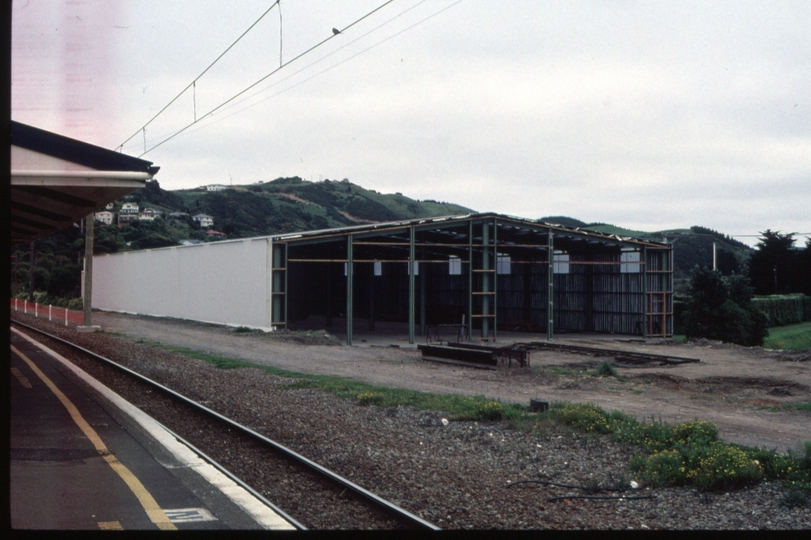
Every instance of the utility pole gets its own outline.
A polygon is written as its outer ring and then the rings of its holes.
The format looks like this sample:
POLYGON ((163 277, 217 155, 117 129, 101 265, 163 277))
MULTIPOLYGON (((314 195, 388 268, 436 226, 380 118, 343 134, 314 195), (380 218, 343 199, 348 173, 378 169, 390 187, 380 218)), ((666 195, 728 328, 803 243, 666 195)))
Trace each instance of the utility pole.
POLYGON ((94 212, 85 217, 85 248, 84 271, 84 289, 83 300, 84 322, 83 326, 76 327, 79 332, 92 332, 100 328, 93 327, 91 318, 92 316, 92 273, 94 242, 94 228, 95 214, 94 212))

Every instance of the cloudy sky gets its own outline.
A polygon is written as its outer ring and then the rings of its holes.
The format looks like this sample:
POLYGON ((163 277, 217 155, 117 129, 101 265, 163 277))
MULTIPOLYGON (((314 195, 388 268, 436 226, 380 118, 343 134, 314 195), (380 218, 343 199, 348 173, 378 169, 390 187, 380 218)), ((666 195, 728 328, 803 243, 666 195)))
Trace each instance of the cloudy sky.
MULTIPOLYGON (((531 218, 558 214, 648 231, 701 225, 732 235, 754 235, 766 229, 811 233, 811 1, 578 1, 392 0, 309 0, 265 0, 47 0, 13 0, 12 119, 147 159, 162 167, 157 179, 168 190, 214 183, 247 184, 291 175, 309 180, 344 179, 376 191, 457 203, 471 208, 531 218), (255 27, 201 77, 206 68, 255 22, 255 27)), ((751 245, 756 238, 738 236, 751 245)))

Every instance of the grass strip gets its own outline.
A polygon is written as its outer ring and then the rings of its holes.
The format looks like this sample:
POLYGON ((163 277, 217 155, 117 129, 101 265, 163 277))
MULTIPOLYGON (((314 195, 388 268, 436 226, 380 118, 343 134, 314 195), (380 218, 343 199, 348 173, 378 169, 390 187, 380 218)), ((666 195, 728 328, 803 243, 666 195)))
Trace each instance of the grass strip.
POLYGON ((450 394, 435 394, 398 388, 381 387, 339 376, 305 374, 251 362, 198 351, 182 347, 161 344, 138 339, 137 343, 164 350, 206 362, 220 369, 255 368, 279 377, 293 379, 287 389, 305 389, 310 388, 325 392, 332 393, 341 398, 357 400, 361 404, 385 407, 396 406, 410 406, 416 410, 427 410, 442 411, 448 413, 451 420, 494 420, 515 418, 525 413, 526 407, 516 404, 509 404, 479 396, 465 396, 450 394))
POLYGON ((779 327, 769 328, 769 335, 764 341, 764 348, 788 350, 801 350, 811 348, 811 321, 779 327))
POLYGON ((811 402, 803 402, 799 403, 792 403, 775 406, 765 406, 761 408, 774 411, 789 410, 797 410, 802 411, 811 412, 811 402))
MULTIPOLYGON (((526 406, 506 403, 481 396, 464 396, 452 394, 434 394, 398 388, 381 387, 343 377, 305 374, 189 349, 139 340, 143 344, 204 361, 222 369, 256 368, 276 376, 293 379, 287 388, 292 389, 312 388, 363 404, 385 407, 396 406, 409 406, 417 410, 433 410, 447 413, 450 420, 469 421, 506 421, 513 429, 544 430, 550 423, 567 426, 584 432, 607 435, 617 442, 639 447, 641 451, 633 456, 629 464, 630 468, 638 472, 646 483, 653 486, 670 486, 689 485, 705 491, 730 490, 753 484, 765 479, 782 481, 787 488, 805 493, 811 491, 811 441, 806 441, 784 456, 774 451, 724 443, 719 440, 717 427, 701 419, 671 426, 658 422, 645 423, 619 411, 607 412, 596 405, 588 403, 552 403, 547 412, 528 414, 526 406)), ((811 404, 796 404, 806 411, 811 404)))

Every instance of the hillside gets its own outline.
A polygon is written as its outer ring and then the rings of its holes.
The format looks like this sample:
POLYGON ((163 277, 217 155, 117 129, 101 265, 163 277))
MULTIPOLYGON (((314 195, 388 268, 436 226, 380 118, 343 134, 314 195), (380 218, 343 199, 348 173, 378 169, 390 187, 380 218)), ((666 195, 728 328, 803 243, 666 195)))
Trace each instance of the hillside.
POLYGON ((682 289, 681 285, 688 279, 694 266, 712 266, 713 243, 716 244, 716 266, 725 276, 734 273, 745 273, 751 255, 753 250, 744 244, 718 232, 699 226, 693 226, 688 229, 674 229, 651 232, 637 231, 602 223, 588 223, 572 218, 561 216, 542 217, 539 221, 558 224, 608 234, 631 237, 655 241, 667 241, 673 243, 674 255, 674 276, 677 282, 677 290, 682 289))
POLYGON ((365 223, 469 213, 474 211, 458 205, 427 200, 419 202, 399 194, 382 194, 351 183, 347 180, 337 181, 310 182, 297 177, 277 179, 269 182, 247 186, 236 186, 220 191, 182 190, 171 192, 183 202, 183 210, 191 214, 206 213, 214 218, 215 228, 233 238, 340 227, 365 223))
MULTIPOLYGON (((340 227, 365 223, 472 213, 473 210, 452 203, 411 199, 399 193, 385 194, 363 188, 346 180, 313 182, 294 177, 249 185, 222 187, 218 192, 202 189, 169 191, 162 189, 157 181, 147 182, 146 186, 114 204, 112 210, 118 218, 124 200, 136 202, 140 210, 155 209, 163 215, 154 219, 138 219, 122 226, 96 226, 95 231, 95 253, 101 253, 162 247, 188 242, 198 242, 340 227), (202 227, 191 218, 199 213, 213 216, 213 226, 202 227), (171 216, 175 211, 187 214, 171 216)), ((718 267, 724 273, 746 273, 749 259, 753 250, 725 235, 702 227, 651 232, 634 231, 602 223, 588 223, 568 216, 547 216, 538 221, 610 234, 661 241, 665 238, 674 245, 675 291, 684 292, 692 267, 712 265, 712 244, 716 242, 718 267)), ((78 227, 72 227, 36 241, 36 270, 33 276, 34 289, 47 291, 50 295, 71 298, 79 295, 79 277, 84 240, 78 227)), ((28 267, 28 248, 19 246, 12 255, 15 262, 12 283, 15 293, 26 289, 29 282, 28 267)))

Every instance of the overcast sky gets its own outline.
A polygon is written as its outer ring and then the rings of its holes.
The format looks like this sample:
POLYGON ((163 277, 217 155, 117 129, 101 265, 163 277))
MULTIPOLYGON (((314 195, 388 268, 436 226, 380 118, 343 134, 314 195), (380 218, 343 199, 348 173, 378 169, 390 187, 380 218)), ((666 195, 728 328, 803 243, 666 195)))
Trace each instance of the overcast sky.
MULTIPOLYGON (((274 4, 276 0, 49 0, 13 0, 12 119, 112 149, 123 145, 124 153, 149 159, 162 168, 157 177, 165 190, 215 183, 247 184, 291 175, 309 180, 344 179, 376 191, 457 203, 471 208, 529 218, 563 215, 648 231, 702 225, 730 235, 754 235, 766 229, 811 234, 811 1, 575 1, 395 0, 353 26, 386 0, 284 0, 277 6, 167 110, 145 125, 274 4), (213 114, 205 114, 270 73, 270 77, 213 114), (163 139, 193 123, 186 131, 156 147, 163 139)), ((751 245, 756 238, 738 237, 751 245)))

